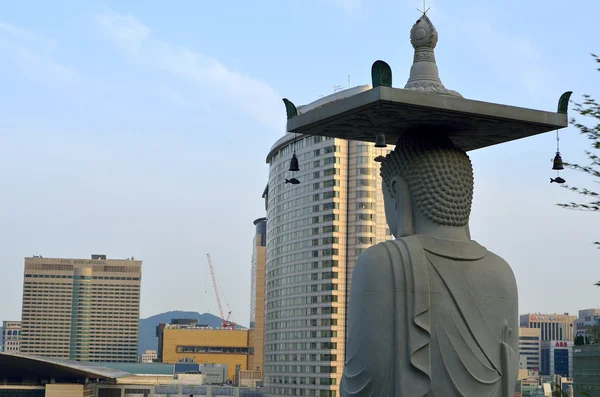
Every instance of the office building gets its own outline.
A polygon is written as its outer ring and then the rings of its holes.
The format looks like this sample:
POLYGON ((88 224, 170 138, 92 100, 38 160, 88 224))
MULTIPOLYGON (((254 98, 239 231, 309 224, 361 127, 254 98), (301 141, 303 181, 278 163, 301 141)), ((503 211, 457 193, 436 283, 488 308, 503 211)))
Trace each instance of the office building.
POLYGON ((141 262, 132 258, 124 260, 106 259, 106 255, 92 255, 92 259, 47 258, 37 257, 25 258, 24 281, 22 309, 22 328, 21 353, 81 361, 104 362, 137 362, 141 271, 141 262))
POLYGON ((542 341, 554 340, 563 341, 574 341, 574 322, 577 318, 576 316, 572 316, 567 313, 561 314, 545 314, 535 313, 533 314, 525 314, 520 316, 520 327, 525 328, 536 328, 540 329, 542 341))
POLYGON ((230 381, 234 380, 237 367, 241 371, 246 371, 248 362, 249 340, 248 330, 215 329, 197 323, 197 320, 191 320, 186 324, 162 324, 157 328, 160 348, 159 356, 162 362, 174 364, 185 361, 201 364, 219 364, 227 366, 230 381))
POLYGON ((551 340, 549 341, 542 341, 541 347, 540 368, 540 375, 551 376, 558 376, 570 378, 573 376, 573 341, 567 341, 551 340))
POLYGON ((156 350, 146 350, 145 353, 142 354, 141 358, 141 362, 144 363, 151 363, 157 361, 158 355, 156 350))
POLYGON ((582 391, 594 396, 600 395, 600 344, 592 344, 594 345, 574 346, 573 351, 573 386, 576 396, 579 396, 582 391))
POLYGON ((21 326, 21 321, 4 321, 0 332, 1 336, 0 352, 15 353, 20 353, 21 326))
POLYGON ((575 337, 580 336, 584 338, 591 336, 587 331, 588 327, 600 324, 600 309, 586 309, 584 310, 579 310, 578 317, 574 322, 575 333, 575 337))
POLYGON ((523 362, 524 366, 521 366, 522 369, 526 369, 532 371, 539 371, 540 363, 541 334, 541 330, 537 328, 519 328, 519 346, 520 362, 523 362))
POLYGON ((264 367, 263 363, 264 355, 264 333, 265 293, 265 277, 266 255, 266 232, 267 218, 258 218, 254 223, 256 230, 253 243, 253 250, 251 264, 251 285, 250 308, 249 343, 248 369, 262 373, 264 367))
MULTIPOLYGON (((387 227, 384 211, 379 164, 373 159, 393 149, 376 149, 372 143, 352 141, 316 136, 304 136, 287 133, 272 146, 267 156, 269 167, 269 183, 265 196, 267 201, 267 239, 265 345, 264 382, 266 395, 336 396, 345 360, 346 325, 346 311, 353 267, 358 255, 372 245, 392 238, 387 227), (299 171, 288 171, 293 152, 298 157, 299 171), (298 184, 285 183, 295 177, 298 184)), ((298 112, 302 113, 340 99, 368 90, 371 86, 361 86, 333 93, 308 105, 298 107, 298 112)))

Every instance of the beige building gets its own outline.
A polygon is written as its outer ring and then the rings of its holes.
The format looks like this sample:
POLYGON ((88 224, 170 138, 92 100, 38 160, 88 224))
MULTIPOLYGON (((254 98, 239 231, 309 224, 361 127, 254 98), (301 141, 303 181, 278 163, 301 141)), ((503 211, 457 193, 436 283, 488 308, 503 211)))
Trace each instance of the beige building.
POLYGON ((3 325, 1 329, 2 336, 1 334, 0 352, 16 353, 20 352, 21 323, 21 321, 3 321, 3 325))
POLYGON ((161 324, 158 335, 161 351, 159 356, 162 362, 174 364, 187 360, 200 364, 219 364, 227 366, 228 380, 233 381, 236 374, 236 366, 242 371, 247 371, 248 357, 248 343, 249 339, 248 330, 214 329, 202 325, 194 324, 181 325, 177 324, 161 324))
POLYGON ((520 316, 520 327, 525 328, 535 328, 540 329, 541 341, 555 340, 558 341, 574 341, 574 322, 577 318, 576 316, 572 316, 567 313, 561 314, 551 314, 531 313, 529 314, 524 314, 520 316))
MULTIPOLYGON (((256 232, 254 238, 251 271, 250 323, 249 330, 249 345, 248 370, 259 372, 262 374, 264 367, 264 335, 265 293, 266 241, 266 232, 267 218, 260 218, 254 221, 256 228, 256 232)), ((261 374, 258 378, 262 378, 261 374)))
MULTIPOLYGON (((387 153, 388 149, 377 149, 370 143, 315 136, 304 136, 287 133, 273 145, 267 156, 270 171, 267 194, 267 235, 264 381, 265 393, 272 396, 289 395, 335 397, 339 386, 345 358, 346 326, 346 313, 353 267, 358 255, 372 245, 391 238, 385 220, 379 164, 373 158, 387 153), (299 163, 299 171, 289 172, 291 158, 295 150, 299 163), (295 177, 300 183, 285 183, 295 177)), ((337 92, 305 106, 298 107, 298 113, 368 90, 370 86, 361 86, 337 92)))
POLYGON ((25 258, 22 318, 21 353, 81 361, 126 362, 137 362, 141 271, 141 262, 132 259, 120 260, 106 259, 106 255, 93 255, 91 259, 43 258, 39 257, 25 258))
POLYGON ((158 357, 157 351, 155 350, 146 350, 145 353, 142 354, 141 358, 141 362, 144 363, 151 363, 155 361, 157 361, 158 357))
POLYGON ((541 331, 539 328, 519 328, 519 350, 521 366, 521 369, 528 371, 540 371, 541 331))

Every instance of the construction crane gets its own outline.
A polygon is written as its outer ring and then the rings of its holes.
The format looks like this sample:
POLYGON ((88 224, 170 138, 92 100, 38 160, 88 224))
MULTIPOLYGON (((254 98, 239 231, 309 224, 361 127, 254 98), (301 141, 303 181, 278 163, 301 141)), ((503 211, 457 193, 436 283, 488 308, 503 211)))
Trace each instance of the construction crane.
POLYGON ((210 254, 207 254, 208 265, 210 269, 212 279, 217 301, 220 314, 222 322, 223 329, 231 328, 231 330, 235 330, 235 323, 230 320, 232 312, 229 304, 225 301, 228 309, 227 318, 225 318, 221 302, 217 281, 211 259, 210 254))

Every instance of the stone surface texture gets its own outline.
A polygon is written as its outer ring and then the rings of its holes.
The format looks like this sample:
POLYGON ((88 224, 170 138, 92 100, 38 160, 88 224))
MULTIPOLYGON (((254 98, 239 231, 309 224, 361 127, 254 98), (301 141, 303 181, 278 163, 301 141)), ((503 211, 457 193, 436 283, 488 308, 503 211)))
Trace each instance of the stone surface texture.
POLYGON ((454 145, 444 131, 404 136, 382 163, 381 170, 386 217, 389 227, 396 239, 373 246, 359 256, 353 272, 348 315, 346 358, 340 390, 341 397, 394 396, 402 397, 441 396, 513 397, 518 371, 518 297, 516 281, 509 265, 502 259, 471 239, 468 224, 473 194, 473 172, 469 158, 465 152, 454 145))
POLYGON ((416 21, 411 30, 410 35, 411 44, 415 50, 413 62, 410 72, 410 76, 405 88, 406 89, 424 92, 431 92, 443 95, 462 97, 462 95, 455 91, 446 89, 440 79, 438 69, 435 58, 434 50, 437 44, 438 38, 438 34, 434 26, 425 13, 423 16, 416 21))

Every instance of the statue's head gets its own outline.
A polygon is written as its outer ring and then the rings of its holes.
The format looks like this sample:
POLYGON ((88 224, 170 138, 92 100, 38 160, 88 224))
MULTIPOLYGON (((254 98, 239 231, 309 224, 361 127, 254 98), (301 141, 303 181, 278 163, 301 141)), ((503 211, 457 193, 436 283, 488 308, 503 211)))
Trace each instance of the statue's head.
POLYGON ((396 237, 400 237, 415 234, 418 222, 451 227, 468 227, 473 195, 473 169, 468 155, 462 150, 456 147, 446 135, 432 133, 406 134, 399 139, 394 150, 388 154, 381 164, 381 171, 386 218, 392 234, 396 237))

